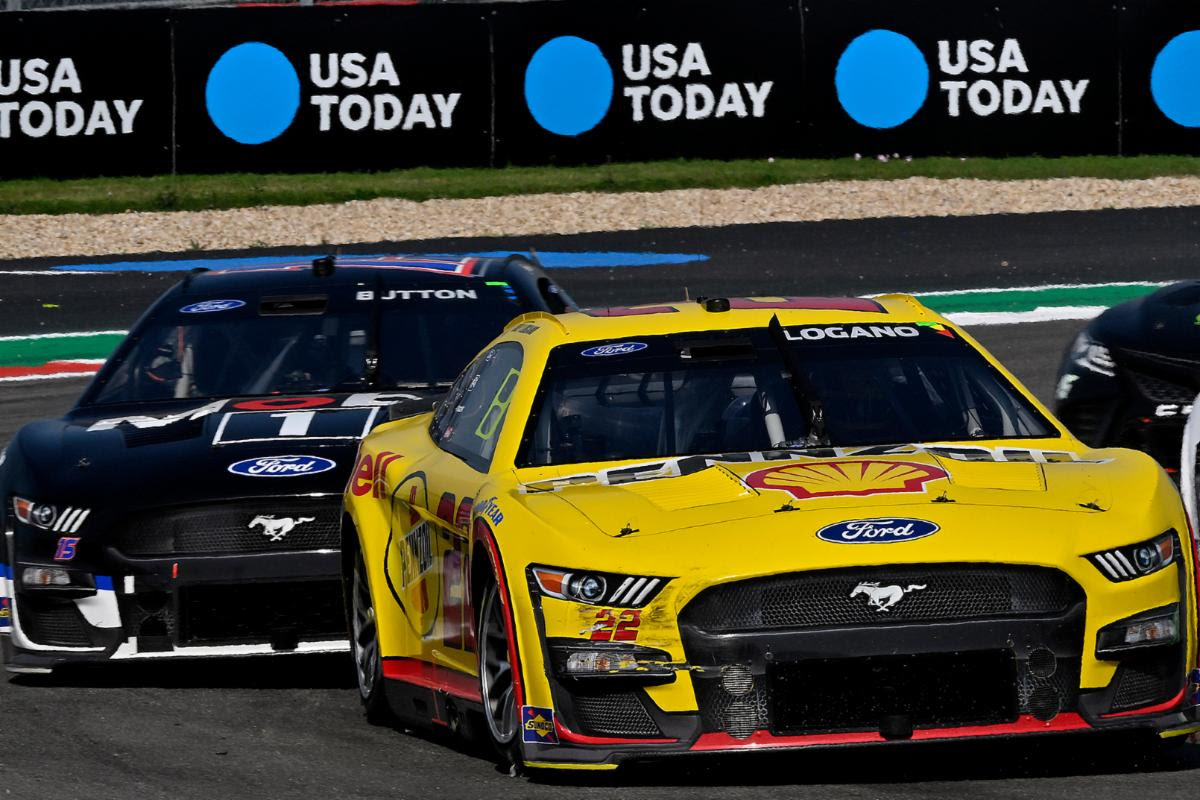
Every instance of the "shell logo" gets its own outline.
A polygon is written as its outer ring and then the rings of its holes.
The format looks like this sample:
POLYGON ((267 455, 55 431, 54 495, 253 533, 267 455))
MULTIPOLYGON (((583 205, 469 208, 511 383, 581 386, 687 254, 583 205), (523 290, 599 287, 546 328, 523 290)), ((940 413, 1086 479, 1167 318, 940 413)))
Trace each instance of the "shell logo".
POLYGON ((799 499, 844 496, 867 496, 877 494, 923 492, 928 482, 949 477, 944 470, 936 466, 904 461, 870 459, 865 460, 792 464, 759 470, 748 475, 745 481, 754 488, 784 491, 799 499))

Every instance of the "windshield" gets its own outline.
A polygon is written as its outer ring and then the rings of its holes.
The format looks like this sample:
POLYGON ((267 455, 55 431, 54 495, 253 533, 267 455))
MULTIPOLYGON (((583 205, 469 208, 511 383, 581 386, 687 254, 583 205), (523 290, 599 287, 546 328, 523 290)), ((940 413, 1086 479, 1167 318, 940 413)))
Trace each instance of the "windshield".
POLYGON ((809 326, 668 337, 640 337, 634 341, 565 345, 554 349, 528 428, 520 466, 531 466, 822 446, 850 446, 1058 436, 1057 430, 980 354, 944 325, 924 324, 809 326))
POLYGON ((505 295, 458 302, 416 299, 392 303, 387 293, 374 312, 370 301, 307 298, 288 307, 300 309, 295 313, 280 313, 280 301, 268 299, 236 310, 211 313, 178 313, 175 308, 152 319, 137 334, 137 341, 111 367, 90 403, 100 404, 167 399, 353 390, 364 387, 379 388, 446 385, 479 350, 525 309, 505 295), (370 370, 368 356, 377 337, 378 363, 375 373, 370 370))

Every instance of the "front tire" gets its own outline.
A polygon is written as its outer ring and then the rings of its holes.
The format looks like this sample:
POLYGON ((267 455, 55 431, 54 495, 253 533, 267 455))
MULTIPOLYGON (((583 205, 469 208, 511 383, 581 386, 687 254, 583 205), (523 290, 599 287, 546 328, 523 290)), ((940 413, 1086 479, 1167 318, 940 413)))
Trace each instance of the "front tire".
POLYGON ((361 551, 356 549, 350 589, 350 627, 351 647, 355 668, 357 686, 367 720, 372 724, 383 725, 391 724, 394 718, 385 696, 378 633, 377 619, 370 592, 367 570, 361 551))
POLYGON ((515 764, 519 762, 519 729, 512 656, 513 648, 508 635, 508 628, 496 581, 492 579, 484 590, 480 614, 478 646, 480 687, 487 732, 493 744, 501 756, 515 764))

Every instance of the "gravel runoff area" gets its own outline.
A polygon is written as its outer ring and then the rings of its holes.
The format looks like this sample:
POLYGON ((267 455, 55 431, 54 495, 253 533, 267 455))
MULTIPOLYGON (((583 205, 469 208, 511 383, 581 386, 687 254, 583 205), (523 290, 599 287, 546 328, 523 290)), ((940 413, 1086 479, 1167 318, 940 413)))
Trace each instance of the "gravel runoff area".
POLYGON ((0 215, 0 258, 84 256, 298 245, 316 245, 430 238, 525 235, 791 221, 892 217, 945 216, 1200 205, 1200 176, 1122 181, 1085 178, 1000 181, 916 178, 891 181, 816 182, 749 189, 690 189, 659 192, 547 194, 470 199, 415 201, 388 199, 293 207, 262 207, 201 212, 130 212, 108 215, 0 215))

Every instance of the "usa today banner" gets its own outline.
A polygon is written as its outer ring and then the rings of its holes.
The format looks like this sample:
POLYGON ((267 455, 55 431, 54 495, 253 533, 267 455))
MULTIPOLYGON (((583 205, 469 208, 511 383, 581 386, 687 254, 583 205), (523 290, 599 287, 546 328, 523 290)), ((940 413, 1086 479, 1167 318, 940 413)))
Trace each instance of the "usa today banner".
POLYGON ((417 166, 596 163, 663 158, 827 157, 886 154, 979 156, 1167 153, 1200 154, 1200 8, 1173 0, 1144 0, 1118 8, 1098 0, 1069 0, 1038 4, 1023 0, 803 0, 659 0, 655 2, 552 0, 544 2, 318 8, 308 7, 0 14, 0 177, 271 171, 381 170, 417 166))
POLYGON ((170 30, 167 15, 139 12, 95 12, 89 15, 67 13, 0 14, 0 177, 162 174, 172 170, 170 46, 170 30))

